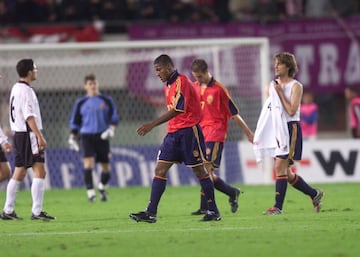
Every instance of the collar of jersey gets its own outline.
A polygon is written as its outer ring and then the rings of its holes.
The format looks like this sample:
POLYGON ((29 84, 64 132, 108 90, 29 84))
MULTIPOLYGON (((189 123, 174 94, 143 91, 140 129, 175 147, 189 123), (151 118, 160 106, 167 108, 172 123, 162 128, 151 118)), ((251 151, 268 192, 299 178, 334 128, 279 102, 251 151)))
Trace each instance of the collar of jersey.
POLYGON ((167 85, 170 85, 174 83, 179 75, 179 74, 176 69, 170 76, 167 82, 167 85))

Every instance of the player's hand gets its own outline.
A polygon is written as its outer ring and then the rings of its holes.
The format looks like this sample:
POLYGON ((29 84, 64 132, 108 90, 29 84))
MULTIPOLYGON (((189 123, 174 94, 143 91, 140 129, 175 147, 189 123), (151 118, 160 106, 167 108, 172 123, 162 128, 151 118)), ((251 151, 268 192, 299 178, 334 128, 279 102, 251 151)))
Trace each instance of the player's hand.
POLYGON ((251 132, 247 134, 248 141, 251 143, 255 143, 253 142, 254 140, 254 134, 255 133, 251 132))
POLYGON ((115 127, 111 126, 109 128, 104 131, 101 135, 101 139, 105 140, 113 137, 115 132, 115 127))
POLYGON ((9 143, 4 143, 2 146, 2 147, 6 154, 7 153, 8 154, 12 152, 12 145, 9 143))
POLYGON ((149 132, 151 131, 153 127, 152 126, 150 123, 146 123, 148 124, 144 124, 140 126, 137 130, 137 134, 140 136, 144 136, 149 132))
POLYGON ((75 151, 78 152, 80 150, 79 145, 76 139, 75 135, 71 134, 69 137, 68 141, 69 147, 70 149, 75 151))

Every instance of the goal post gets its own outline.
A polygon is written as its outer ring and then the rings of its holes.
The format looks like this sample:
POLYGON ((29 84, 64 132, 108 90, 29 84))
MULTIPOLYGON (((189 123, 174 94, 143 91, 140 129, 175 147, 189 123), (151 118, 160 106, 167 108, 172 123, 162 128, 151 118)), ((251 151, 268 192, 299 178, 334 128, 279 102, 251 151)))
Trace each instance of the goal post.
MULTIPOLYGON (((0 93, 1 101, 1 123, 5 128, 8 123, 8 101, 9 91, 18 78, 15 67, 17 61, 23 58, 33 58, 39 70, 38 78, 32 85, 37 93, 41 107, 44 124, 44 133, 50 148, 66 148, 69 131, 68 123, 73 105, 76 98, 84 94, 83 81, 85 74, 95 73, 100 85, 100 91, 113 97, 118 107, 121 120, 114 139, 111 145, 132 146, 156 145, 160 144, 165 132, 165 126, 161 126, 155 129, 145 137, 138 137, 135 131, 140 124, 154 118, 166 110, 163 95, 163 84, 156 75, 152 64, 154 59, 161 54, 167 54, 173 59, 175 67, 179 72, 187 75, 192 79, 190 68, 192 60, 196 58, 202 58, 206 60, 209 66, 209 70, 215 78, 227 86, 244 119, 254 131, 264 97, 264 89, 269 80, 270 64, 269 42, 267 38, 259 37, 245 37, 239 38, 198 39, 164 40, 78 43, 72 42, 68 43, 22 44, 0 45, 0 72, 2 76, 0 93)), ((230 121, 227 141, 236 142, 243 139, 245 135, 230 121)))

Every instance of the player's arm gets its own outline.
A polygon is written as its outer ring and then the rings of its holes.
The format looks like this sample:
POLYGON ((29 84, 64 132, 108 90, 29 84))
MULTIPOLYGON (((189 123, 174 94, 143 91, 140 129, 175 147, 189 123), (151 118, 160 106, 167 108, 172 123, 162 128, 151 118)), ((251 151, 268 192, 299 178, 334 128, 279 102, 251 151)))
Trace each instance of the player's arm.
POLYGON ((112 98, 110 98, 112 111, 111 120, 110 118, 111 122, 109 123, 113 126, 117 126, 119 122, 120 118, 117 108, 116 104, 115 103, 112 98))
POLYGON ((103 133, 102 131, 101 137, 104 141, 105 140, 112 138, 115 134, 115 129, 119 122, 119 116, 116 105, 112 98, 109 96, 107 97, 106 98, 106 102, 108 103, 109 107, 109 119, 110 121, 109 126, 103 133))
POLYGON ((228 101, 228 107, 231 114, 232 115, 231 118, 241 129, 246 135, 249 141, 252 143, 253 141, 254 134, 240 115, 240 112, 238 108, 233 101, 229 96, 228 101))
POLYGON ((297 83, 294 84, 291 91, 290 101, 286 99, 283 90, 279 84, 275 83, 274 87, 279 96, 283 106, 287 113, 291 116, 295 115, 295 114, 299 107, 301 102, 302 94, 303 91, 301 86, 297 83))
POLYGON ((168 121, 176 116, 182 112, 180 112, 174 109, 170 109, 164 114, 152 121, 148 123, 146 123, 140 126, 137 130, 137 134, 141 136, 143 136, 149 132, 155 127, 160 125, 168 121))
POLYGON ((12 147, 10 143, 8 142, 8 138, 5 134, 1 128, 0 129, 0 143, 5 152, 8 153, 12 152, 12 147))
POLYGON ((26 90, 24 96, 21 103, 22 105, 23 114, 27 124, 30 128, 37 138, 37 142, 40 150, 44 150, 45 149, 47 145, 46 141, 36 123, 36 118, 35 120, 36 115, 34 111, 35 109, 35 104, 32 97, 32 91, 30 90, 26 90))
POLYGON ((253 143, 254 134, 243 119, 238 113, 237 115, 233 115, 231 118, 242 130, 246 135, 249 141, 249 142, 253 143))
POLYGON ((34 116, 30 116, 28 117, 27 117, 26 121, 29 127, 30 127, 32 132, 36 135, 38 143, 40 150, 44 150, 46 147, 47 143, 40 130, 39 130, 35 120, 35 118, 34 116))
POLYGON ((72 110, 71 116, 69 121, 69 125, 71 130, 71 135, 72 133, 75 137, 77 135, 82 125, 82 121, 81 106, 85 103, 86 99, 87 98, 81 98, 76 101, 72 110))

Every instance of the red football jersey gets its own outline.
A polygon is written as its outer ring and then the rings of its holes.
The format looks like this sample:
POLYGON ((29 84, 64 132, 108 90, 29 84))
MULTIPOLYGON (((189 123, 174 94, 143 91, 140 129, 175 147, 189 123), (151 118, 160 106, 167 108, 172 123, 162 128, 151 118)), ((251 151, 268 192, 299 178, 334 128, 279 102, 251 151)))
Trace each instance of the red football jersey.
POLYGON ((173 109, 182 113, 169 120, 168 125, 168 132, 171 133, 183 128, 191 127, 199 123, 201 119, 201 111, 200 102, 197 94, 193 86, 191 81, 185 75, 179 74, 176 79, 173 83, 164 87, 166 102, 168 110, 173 109))
POLYGON ((225 86, 216 80, 212 79, 210 83, 206 86, 200 86, 198 82, 195 82, 194 85, 200 99, 202 110, 202 118, 200 124, 203 131, 205 142, 223 142, 225 141, 228 128, 228 120, 230 117, 239 113, 238 109, 234 103, 228 91, 225 86))

